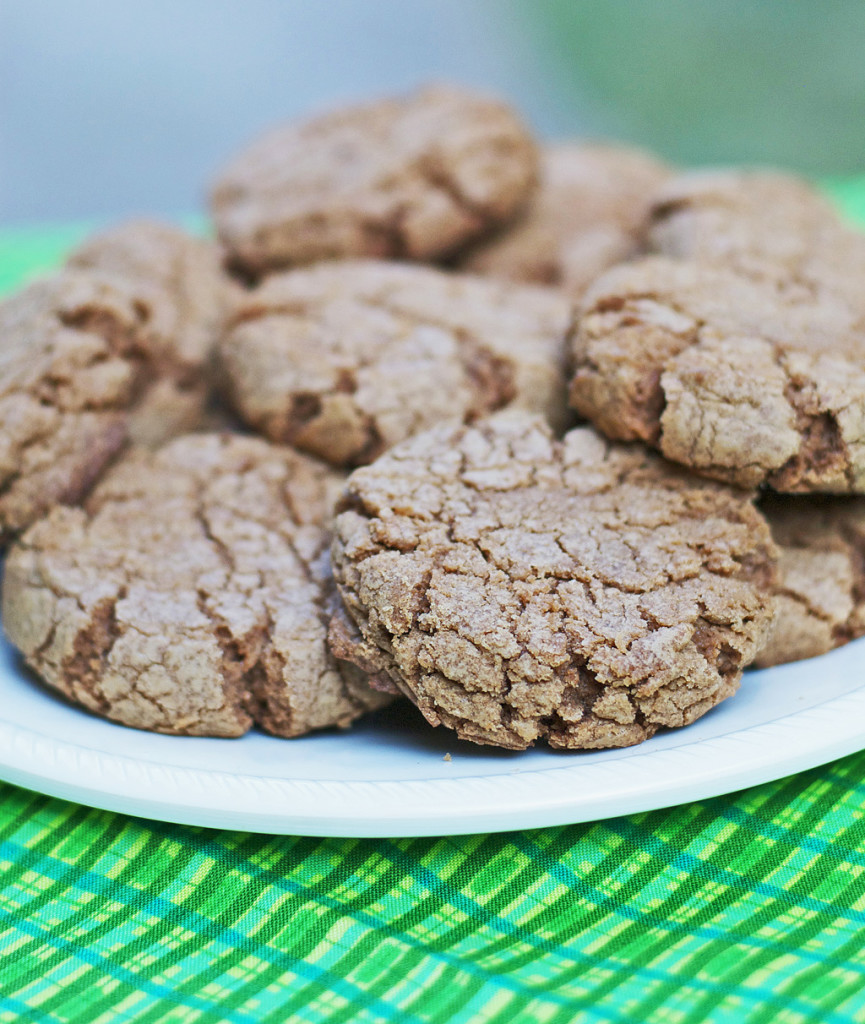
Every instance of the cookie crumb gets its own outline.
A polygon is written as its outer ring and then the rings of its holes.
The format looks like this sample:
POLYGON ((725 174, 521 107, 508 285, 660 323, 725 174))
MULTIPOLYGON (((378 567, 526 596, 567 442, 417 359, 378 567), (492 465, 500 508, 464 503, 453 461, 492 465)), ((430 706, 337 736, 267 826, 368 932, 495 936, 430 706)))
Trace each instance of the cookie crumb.
POLYGON ((452 757, 450 753, 446 753, 443 758, 443 761, 450 762, 452 761, 452 757))

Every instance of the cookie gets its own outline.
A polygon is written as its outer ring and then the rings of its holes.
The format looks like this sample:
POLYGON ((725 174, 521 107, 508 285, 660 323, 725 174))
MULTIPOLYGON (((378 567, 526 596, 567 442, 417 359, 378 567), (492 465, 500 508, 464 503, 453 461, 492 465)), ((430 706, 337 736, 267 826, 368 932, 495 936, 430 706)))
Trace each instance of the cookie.
POLYGON ((618 266, 601 277, 587 293, 573 340, 574 374, 570 392, 571 404, 611 438, 627 440, 639 438, 657 446, 665 456, 708 476, 746 487, 767 484, 782 492, 865 493, 865 320, 836 292, 790 281, 768 281, 716 264, 657 256, 618 266))
POLYGON ((478 93, 437 85, 401 98, 385 99, 277 128, 247 148, 224 169, 211 193, 211 209, 218 233, 232 264, 254 277, 268 271, 341 256, 366 256, 427 261, 442 258, 494 226, 507 221, 529 197, 537 178, 537 153, 527 130, 506 105, 478 93))
POLYGON ((154 358, 158 363, 159 380, 139 405, 130 419, 129 431, 134 442, 155 446, 178 434, 194 429, 201 422, 208 393, 210 354, 221 323, 227 291, 226 279, 221 271, 218 249, 213 243, 193 237, 173 226, 147 221, 133 221, 95 235, 72 253, 66 264, 71 268, 109 273, 132 283, 149 306, 154 358))
POLYGON ((294 736, 331 725, 344 725, 388 699, 370 690, 354 667, 340 664, 327 652, 326 632, 331 596, 325 522, 342 481, 336 473, 300 455, 255 438, 199 434, 176 439, 155 453, 140 448, 126 455, 97 487, 83 508, 59 507, 29 530, 9 551, 3 590, 3 622, 7 635, 44 680, 91 711, 129 726, 173 734, 239 736, 254 723, 279 736, 294 736))
POLYGON ((649 242, 656 251, 674 258, 710 261, 755 277, 794 283, 822 292, 834 291, 865 316, 865 234, 844 225, 829 202, 807 182, 792 175, 764 171, 722 170, 690 172, 670 179, 654 197, 649 242))
POLYGON ((357 637, 335 616, 331 630, 334 648, 377 676, 376 686, 394 687, 413 700, 432 724, 444 724, 468 740, 521 750, 539 739, 569 749, 625 746, 645 740, 659 728, 685 726, 736 691, 743 667, 753 660, 771 624, 774 549, 765 523, 744 494, 685 474, 640 447, 610 444, 588 427, 574 428, 559 443, 538 416, 508 411, 471 426, 444 425, 402 443, 372 465, 353 472, 337 507, 332 551, 334 576, 357 637))
POLYGON ((448 418, 466 419, 510 403, 544 413, 558 428, 567 418, 565 356, 571 304, 552 289, 512 285, 466 275, 455 276, 433 268, 373 261, 343 261, 271 276, 236 307, 218 347, 220 373, 228 398, 245 421, 274 441, 288 443, 340 466, 366 463, 397 442, 448 418))
POLYGON ((92 272, 68 271, 34 283, 0 305, 0 336, 4 340, 0 357, 0 543, 22 530, 58 502, 79 501, 126 439, 129 415, 146 391, 153 337, 149 329, 149 308, 141 303, 136 289, 122 280, 92 272))
POLYGON ((565 142, 546 146, 541 153, 541 184, 534 198, 516 222, 476 245, 460 263, 461 269, 515 281, 563 286, 572 297, 579 298, 592 281, 608 267, 632 257, 641 249, 648 220, 650 199, 670 172, 657 160, 641 150, 608 144, 565 142))
POLYGON ((765 667, 817 656, 865 634, 865 498, 795 497, 769 495, 761 502, 761 510, 769 522, 773 536, 780 550, 775 620, 766 643, 755 661, 758 666, 765 667))

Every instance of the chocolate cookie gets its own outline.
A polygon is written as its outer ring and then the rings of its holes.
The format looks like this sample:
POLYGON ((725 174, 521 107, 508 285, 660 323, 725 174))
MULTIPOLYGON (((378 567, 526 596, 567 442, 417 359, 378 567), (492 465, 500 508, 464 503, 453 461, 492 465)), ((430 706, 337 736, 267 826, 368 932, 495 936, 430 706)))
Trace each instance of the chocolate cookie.
POLYGON ((633 257, 642 247, 648 220, 650 200, 670 172, 654 158, 641 150, 608 144, 572 142, 548 145, 541 152, 541 184, 529 206, 515 222, 476 246, 459 262, 462 269, 511 280, 561 286, 577 299, 600 273, 614 264, 633 257))
POLYGON ((57 507, 10 548, 3 590, 3 624, 9 638, 46 682, 92 711, 129 726, 174 734, 238 736, 255 722, 276 735, 291 736, 335 724, 344 725, 387 698, 368 689, 356 668, 338 663, 326 649, 326 630, 331 596, 325 522, 342 481, 336 473, 298 454, 253 438, 199 434, 179 438, 155 453, 138 449, 125 456, 98 486, 83 508, 57 507))
POLYGON ((455 276, 432 268, 372 261, 332 262, 270 277, 237 306, 217 350, 227 394, 243 419, 273 440, 288 443, 341 466, 366 463, 398 441, 448 418, 465 419, 510 403, 544 413, 559 427, 567 417, 565 359, 571 305, 552 289, 511 285, 466 275, 455 276))
POLYGON ((625 440, 639 438, 657 446, 666 456, 706 475, 747 487, 768 484, 780 491, 865 492, 865 321, 838 292, 792 281, 769 281, 710 262, 652 257, 611 269, 594 284, 585 297, 573 347, 575 373, 570 390, 571 404, 610 437, 625 440))
POLYGON ((686 475, 640 447, 609 444, 588 427, 574 429, 558 443, 539 417, 507 411, 473 426, 444 425, 402 443, 373 464, 353 473, 337 509, 332 552, 335 579, 356 634, 336 615, 331 628, 332 648, 377 675, 376 685, 397 689, 413 700, 432 724, 444 724, 472 741, 522 749, 540 738, 565 749, 623 746, 643 741, 662 726, 677 727, 690 723, 737 689, 742 668, 753 660, 771 625, 774 550, 766 524, 744 494, 686 475))
POLYGON ((526 129, 507 105, 461 88, 430 87, 403 98, 387 99, 338 111, 308 121, 277 128, 239 154, 221 174, 210 196, 214 222, 232 263, 254 277, 270 270, 341 256, 366 256, 429 260, 444 257, 493 226, 507 221, 528 198, 536 181, 538 155, 526 129))
POLYGON ((790 282, 822 292, 835 291, 860 313, 865 316, 865 234, 844 225, 829 202, 804 180, 785 174, 762 171, 720 170, 691 172, 671 179, 655 195, 649 239, 656 251, 672 257, 710 261, 758 278, 790 282))
POLYGON ((139 301, 147 302, 154 357, 160 363, 160 379, 149 390, 131 417, 129 429, 132 440, 152 446, 200 424, 208 392, 210 354, 223 317, 228 279, 222 274, 216 245, 193 237, 176 227, 149 221, 134 221, 100 233, 75 250, 66 262, 68 267, 109 273, 131 282, 140 293, 139 301))
POLYGON ((758 666, 765 667, 819 655, 865 634, 865 499, 847 498, 767 496, 761 504, 761 510, 768 520, 780 552, 775 620, 766 643, 755 660, 758 666))

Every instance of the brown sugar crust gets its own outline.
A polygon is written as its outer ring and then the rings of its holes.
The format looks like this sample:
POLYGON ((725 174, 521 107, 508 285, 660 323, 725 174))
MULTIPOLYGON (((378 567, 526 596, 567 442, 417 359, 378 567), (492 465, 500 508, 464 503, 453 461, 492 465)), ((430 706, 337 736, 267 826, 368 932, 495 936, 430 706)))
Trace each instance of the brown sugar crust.
POLYGON ((565 142, 546 146, 541 152, 541 181, 537 193, 516 221, 474 247, 460 263, 461 269, 516 281, 563 286, 572 297, 579 298, 595 278, 610 266, 632 257, 642 249, 651 199, 670 172, 650 154, 628 147, 596 143, 565 142))
POLYGON ((174 734, 238 736, 255 722, 274 734, 290 737, 330 725, 343 725, 387 699, 369 689, 354 666, 340 665, 327 649, 326 632, 332 598, 325 526, 342 478, 314 461, 256 438, 198 434, 177 439, 155 453, 136 448, 119 461, 81 508, 57 507, 12 546, 7 560, 3 594, 3 624, 9 638, 47 682, 92 711, 129 726, 174 734))
POLYGON ((594 284, 585 298, 573 345, 575 372, 570 391, 571 404, 610 437, 626 440, 640 438, 656 446, 669 458, 712 477, 746 487, 767 484, 780 491, 865 492, 865 321, 838 292, 790 280, 772 281, 712 263, 655 256, 611 269, 594 284))
POLYGON ((775 620, 766 643, 755 661, 760 668, 820 655, 865 634, 865 498, 799 497, 768 495, 761 504, 761 510, 767 519, 780 552, 775 620))
POLYGON ((509 219, 529 197, 537 178, 537 153, 527 130, 507 106, 491 98, 454 87, 433 86, 402 98, 387 99, 330 113, 305 122, 277 128, 240 153, 221 174, 211 194, 211 206, 218 233, 233 263, 254 277, 271 270, 342 256, 432 260, 443 257, 490 228, 509 219))
POLYGON ((224 314, 228 283, 221 270, 219 253, 216 244, 192 236, 177 227, 150 221, 132 221, 93 236, 70 255, 66 266, 82 270, 93 270, 122 277, 140 290, 140 301, 146 301, 150 312, 149 325, 153 335, 153 346, 161 365, 160 379, 142 400, 130 420, 129 432, 133 441, 153 447, 178 434, 197 428, 202 421, 208 391, 212 348, 224 314))
POLYGON ((828 201, 807 182, 792 175, 766 171, 722 170, 714 171, 694 171, 671 178, 654 197, 649 242, 654 249, 669 257, 713 262, 757 278, 797 283, 818 292, 834 291, 861 314, 865 316, 865 234, 844 224, 828 201))
POLYGON ((567 300, 552 289, 515 285, 423 267, 372 261, 343 261, 272 276, 237 305, 217 350, 227 396, 243 419, 273 440, 288 443, 341 466, 367 463, 396 442, 449 418, 470 418, 508 404, 542 412, 559 428, 568 418, 565 363, 571 308, 567 300))
POLYGON ((465 739, 521 750, 540 738, 565 749, 623 746, 643 741, 661 727, 689 724, 736 690, 741 672, 762 645, 771 621, 774 549, 766 525, 745 494, 689 476, 639 447, 610 444, 588 427, 573 429, 558 443, 540 418, 510 410, 470 426, 443 425, 396 447, 372 465, 353 472, 337 510, 332 551, 334 576, 357 636, 338 618, 332 628, 340 653, 414 701, 431 723, 452 727, 465 739))

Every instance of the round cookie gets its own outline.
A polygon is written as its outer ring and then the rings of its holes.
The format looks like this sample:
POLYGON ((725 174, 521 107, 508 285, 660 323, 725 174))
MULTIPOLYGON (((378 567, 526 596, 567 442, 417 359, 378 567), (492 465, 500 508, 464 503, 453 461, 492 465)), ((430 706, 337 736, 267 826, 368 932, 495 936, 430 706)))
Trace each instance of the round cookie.
POLYGON ((651 257, 609 270, 587 292, 573 339, 574 375, 570 392, 571 404, 610 437, 626 440, 640 438, 656 446, 669 458, 711 477, 748 487, 766 483, 783 492, 865 493, 865 322, 837 292, 791 281, 767 281, 712 263, 651 257))
POLYGON ((640 447, 609 444, 588 427, 576 428, 557 442, 539 416, 507 411, 471 426, 444 425, 402 443, 372 465, 353 472, 337 508, 332 553, 335 580, 357 636, 336 615, 331 626, 332 648, 378 676, 374 685, 397 688, 415 702, 431 723, 447 725, 465 739, 519 750, 542 738, 554 746, 573 749, 623 746, 643 741, 661 727, 685 726, 733 693, 768 632, 773 611, 774 551, 767 526, 744 494, 688 476, 640 447))
POLYGON ((272 276, 237 304, 217 350, 226 395, 244 420, 273 440, 288 443, 340 466, 368 462, 400 440, 449 418, 464 419, 510 404, 542 412, 559 428, 568 420, 565 362, 571 307, 555 290, 451 274, 433 268, 373 261, 343 261, 272 276))
POLYGON ((150 308, 142 304, 137 289, 122 280, 94 272, 68 271, 34 283, 0 304, 0 471, 0 544, 24 528, 58 502, 73 502, 80 499, 126 440, 129 415, 146 390, 153 340, 149 325, 150 308))
POLYGON ((211 207, 218 234, 234 266, 255 277, 268 271, 340 256, 368 256, 429 261, 444 257, 489 229, 508 220, 528 198, 537 180, 537 155, 532 139, 513 111, 499 101, 462 89, 435 85, 405 97, 380 100, 275 129, 243 151, 221 173, 211 193, 211 207))
POLYGON ((223 310, 223 280, 214 248, 170 227, 142 222, 129 224, 94 237, 71 256, 66 270, 34 283, 0 304, 0 335, 4 340, 0 363, 0 545, 58 502, 75 502, 85 494, 109 460, 128 440, 155 445, 200 421, 206 401, 209 355, 223 310))
POLYGON ((228 288, 216 244, 193 237, 173 226, 149 221, 133 221, 94 235, 68 257, 67 267, 102 272, 122 277, 139 289, 150 310, 150 328, 154 336, 153 355, 159 377, 131 416, 129 430, 132 441, 154 447, 171 437, 197 427, 202 420, 209 388, 209 362, 215 338, 221 324, 228 288))
POLYGON ((578 299, 595 278, 607 268, 636 254, 642 247, 648 220, 650 199, 670 172, 659 161, 639 149, 600 143, 563 142, 546 146, 541 153, 541 179, 538 191, 517 221, 475 246, 460 262, 461 269, 511 280, 560 286, 578 299))
POLYGON ((133 727, 174 734, 239 736, 256 723, 276 735, 293 736, 331 725, 344 725, 388 699, 370 690, 353 666, 339 664, 327 649, 326 635, 332 597, 325 525, 343 478, 317 463, 257 438, 199 434, 178 438, 155 453, 138 448, 123 458, 92 493, 84 508, 59 507, 32 528, 9 550, 3 590, 3 624, 8 636, 43 680, 95 713, 133 727))
POLYGON ((761 511, 767 519, 780 552, 775 618, 767 641, 754 664, 765 667, 817 656, 865 634, 865 499, 767 495, 761 504, 761 511))
POLYGON ((836 291, 861 314, 865 314, 865 234, 847 227, 827 200, 803 179, 779 172, 732 170, 693 171, 670 179, 654 197, 649 241, 653 249, 670 257, 714 262, 754 276, 809 285, 821 291, 836 291))

